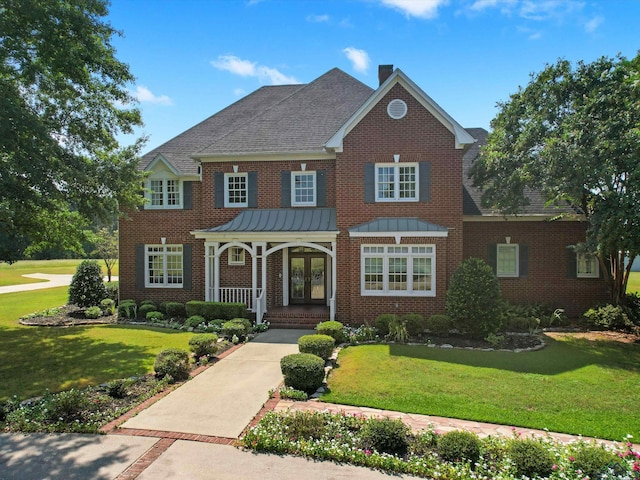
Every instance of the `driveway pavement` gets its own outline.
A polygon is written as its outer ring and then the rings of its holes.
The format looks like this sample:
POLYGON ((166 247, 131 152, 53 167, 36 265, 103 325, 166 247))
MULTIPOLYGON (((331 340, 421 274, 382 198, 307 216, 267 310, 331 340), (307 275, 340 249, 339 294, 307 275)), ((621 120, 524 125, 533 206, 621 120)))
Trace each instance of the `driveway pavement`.
MULTIPOLYGON (((30 274, 21 275, 24 277, 45 280, 43 282, 13 285, 0 287, 0 294, 20 292, 44 289, 66 286, 70 285, 73 275, 69 274, 49 274, 36 273, 30 274)), ((118 276, 112 276, 112 281, 118 281, 118 276)))

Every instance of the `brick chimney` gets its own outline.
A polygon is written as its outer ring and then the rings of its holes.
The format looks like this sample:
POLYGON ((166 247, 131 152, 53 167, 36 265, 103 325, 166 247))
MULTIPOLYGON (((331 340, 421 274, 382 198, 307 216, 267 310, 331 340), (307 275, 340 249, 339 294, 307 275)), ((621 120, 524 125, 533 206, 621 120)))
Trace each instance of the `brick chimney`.
POLYGON ((393 65, 379 65, 378 72, 379 81, 379 85, 381 85, 392 75, 393 71, 393 65))

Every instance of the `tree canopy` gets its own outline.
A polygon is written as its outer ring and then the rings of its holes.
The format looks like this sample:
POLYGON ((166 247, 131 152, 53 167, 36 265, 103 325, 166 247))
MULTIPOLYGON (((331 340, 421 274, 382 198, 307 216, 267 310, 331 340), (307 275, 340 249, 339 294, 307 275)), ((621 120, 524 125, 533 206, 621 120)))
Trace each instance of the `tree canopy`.
POLYGON ((539 190, 549 205, 570 205, 589 222, 586 241, 576 247, 580 252, 597 254, 614 302, 619 303, 625 294, 630 266, 625 267, 625 255, 633 259, 640 251, 640 56, 631 61, 622 56, 612 58, 603 57, 591 63, 578 62, 575 66, 562 59, 533 75, 529 84, 512 95, 508 101, 498 104, 500 111, 491 124, 492 130, 471 173, 475 185, 483 189, 483 202, 506 214, 518 214, 528 203, 527 188, 539 190))
POLYGON ((3 0, 0 4, 0 261, 13 261, 19 259, 27 246, 57 246, 77 250, 81 249, 82 231, 94 220, 117 210, 118 206, 131 207, 141 203, 140 190, 141 174, 136 167, 142 139, 129 146, 119 146, 118 135, 133 133, 133 128, 142 124, 139 110, 135 106, 135 100, 127 88, 134 79, 127 65, 116 59, 112 38, 121 34, 103 19, 108 13, 106 0, 3 0))

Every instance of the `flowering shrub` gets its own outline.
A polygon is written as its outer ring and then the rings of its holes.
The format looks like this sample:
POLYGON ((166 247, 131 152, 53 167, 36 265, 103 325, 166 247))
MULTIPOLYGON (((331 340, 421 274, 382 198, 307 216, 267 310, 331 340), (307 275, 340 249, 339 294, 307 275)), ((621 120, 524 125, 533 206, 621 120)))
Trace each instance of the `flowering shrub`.
MULTIPOLYGON (((503 480, 520 479, 510 453, 516 444, 531 441, 527 439, 496 437, 478 438, 479 454, 476 463, 441 460, 437 452, 437 439, 443 436, 432 430, 408 434, 406 454, 396 455, 380 452, 369 442, 364 441, 366 419, 360 416, 322 412, 290 412, 268 412, 255 427, 250 429, 242 440, 243 447, 258 451, 298 455, 323 460, 330 460, 364 466, 390 472, 409 474, 429 478, 450 479, 499 479, 503 480)), ((633 451, 629 443, 613 447, 609 446, 597 447, 621 460, 609 465, 595 477, 590 477, 576 466, 576 452, 594 445, 583 441, 565 444, 548 437, 534 441, 544 453, 554 460, 547 478, 555 480, 615 479, 624 480, 640 480, 640 453, 633 451)))
POLYGON ((364 325, 364 324, 356 328, 348 326, 343 327, 343 334, 346 339, 353 345, 363 342, 373 341, 379 339, 376 328, 372 326, 364 325))

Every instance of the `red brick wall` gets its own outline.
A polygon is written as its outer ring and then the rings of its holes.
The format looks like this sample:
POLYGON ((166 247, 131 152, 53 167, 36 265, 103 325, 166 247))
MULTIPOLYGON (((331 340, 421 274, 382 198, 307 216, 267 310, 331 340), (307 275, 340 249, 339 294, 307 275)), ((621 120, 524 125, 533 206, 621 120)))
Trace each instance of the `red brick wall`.
POLYGON ((454 135, 421 105, 400 85, 396 85, 361 121, 344 139, 343 152, 336 155, 336 203, 339 234, 337 249, 338 264, 337 316, 339 320, 358 323, 375 318, 380 313, 393 313, 397 309, 398 313, 417 312, 426 315, 443 311, 445 293, 449 277, 462 260, 462 150, 455 149, 454 135), (432 238, 402 239, 402 243, 436 244, 437 286, 437 297, 360 297, 360 244, 394 243, 393 238, 349 238, 348 228, 379 217, 415 217, 449 228, 449 236, 445 238, 432 238), (366 163, 394 163, 394 154, 400 154, 400 162, 431 162, 431 198, 430 202, 364 203, 364 167, 366 163), (399 120, 390 119, 386 111, 389 101, 397 98, 404 99, 408 108, 407 116, 399 120))
POLYGON ((495 222, 464 222, 464 258, 477 257, 488 261, 489 244, 505 243, 505 236, 511 237, 511 244, 528 244, 529 251, 528 276, 518 278, 500 278, 500 285, 504 298, 515 303, 545 303, 557 308, 564 308, 567 314, 572 317, 578 316, 588 308, 607 299, 606 288, 603 279, 569 278, 567 272, 567 246, 584 241, 587 224, 583 222, 555 222, 497 221, 495 222))

